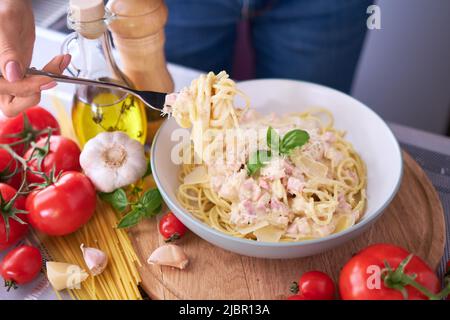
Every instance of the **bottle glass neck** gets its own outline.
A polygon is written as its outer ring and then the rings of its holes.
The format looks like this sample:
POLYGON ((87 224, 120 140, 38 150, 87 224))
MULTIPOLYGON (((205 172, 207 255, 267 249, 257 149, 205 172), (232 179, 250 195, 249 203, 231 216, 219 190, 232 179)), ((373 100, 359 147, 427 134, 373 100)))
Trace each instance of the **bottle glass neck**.
POLYGON ((114 59, 108 34, 106 32, 94 39, 87 38, 78 33, 77 37, 78 55, 76 58, 76 64, 79 70, 79 76, 96 80, 110 80, 117 81, 122 83, 126 82, 114 59))
MULTIPOLYGON (((112 82, 116 82, 121 84, 128 85, 126 78, 118 67, 114 58, 110 39, 108 33, 104 31, 99 37, 94 39, 85 37, 81 33, 77 33, 76 52, 73 57, 74 63, 78 70, 78 76, 81 77, 96 80, 112 82)), ((119 100, 125 98, 126 94, 121 91, 101 88, 90 86, 78 86, 76 93, 79 98, 87 103, 92 103, 96 95, 104 91, 110 92, 117 96, 119 100)))

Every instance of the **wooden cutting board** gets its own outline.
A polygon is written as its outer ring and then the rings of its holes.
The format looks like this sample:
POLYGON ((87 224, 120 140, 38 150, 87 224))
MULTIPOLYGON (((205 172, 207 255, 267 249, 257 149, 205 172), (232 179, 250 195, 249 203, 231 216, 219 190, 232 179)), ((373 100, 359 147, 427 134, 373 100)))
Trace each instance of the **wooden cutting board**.
POLYGON ((285 299, 289 294, 289 283, 297 280, 302 273, 309 270, 321 270, 328 273, 336 280, 340 269, 353 254, 370 244, 384 242, 397 244, 420 256, 435 269, 438 265, 443 253, 445 242, 445 225, 443 209, 438 195, 425 173, 411 157, 404 152, 404 176, 399 192, 379 220, 366 232, 354 240, 332 250, 312 257, 283 260, 275 260, 254 258, 237 255, 214 246, 191 233, 187 234, 179 243, 190 258, 188 269, 182 270, 145 264, 152 251, 164 242, 157 231, 157 219, 149 219, 131 230, 130 234, 135 249, 144 266, 140 269, 143 288, 152 299, 285 299))

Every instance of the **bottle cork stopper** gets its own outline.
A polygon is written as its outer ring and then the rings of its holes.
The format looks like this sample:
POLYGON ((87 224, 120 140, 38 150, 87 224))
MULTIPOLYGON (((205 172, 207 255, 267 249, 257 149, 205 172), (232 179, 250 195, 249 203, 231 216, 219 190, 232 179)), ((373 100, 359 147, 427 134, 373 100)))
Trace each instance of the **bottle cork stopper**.
POLYGON ((102 19, 105 14, 105 9, 104 5, 103 0, 70 0, 70 10, 72 19, 78 22, 91 22, 102 19))
POLYGON ((71 27, 85 37, 91 39, 95 39, 97 38, 106 31, 106 25, 104 21, 105 13, 105 8, 103 0, 70 0, 69 13, 69 19, 71 23, 71 27))

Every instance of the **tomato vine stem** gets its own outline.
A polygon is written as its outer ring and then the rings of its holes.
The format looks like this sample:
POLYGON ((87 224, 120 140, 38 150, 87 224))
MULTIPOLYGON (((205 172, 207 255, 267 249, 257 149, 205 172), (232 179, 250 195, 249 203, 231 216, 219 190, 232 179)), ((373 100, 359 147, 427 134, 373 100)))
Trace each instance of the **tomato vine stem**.
POLYGON ((408 285, 416 289, 426 296, 431 300, 440 300, 444 298, 450 294, 450 275, 446 275, 446 285, 440 292, 436 294, 432 292, 427 288, 416 281, 415 278, 418 276, 414 274, 410 275, 405 273, 405 269, 407 265, 411 260, 413 258, 413 254, 409 254, 404 260, 403 259, 397 268, 394 271, 389 264, 385 260, 385 265, 386 267, 383 272, 382 278, 386 287, 400 291, 406 300, 408 298, 406 288, 408 285))
MULTIPOLYGON (((20 170, 22 173, 22 179, 21 184, 16 193, 9 201, 4 201, 0 193, 0 213, 5 223, 6 239, 8 239, 10 228, 9 219, 12 219, 22 224, 27 224, 23 220, 18 217, 17 214, 27 214, 28 212, 14 208, 14 204, 19 196, 24 196, 28 194, 32 191, 29 187, 39 187, 46 186, 54 182, 57 178, 55 175, 55 169, 53 169, 48 177, 44 172, 32 170, 27 161, 31 160, 36 152, 38 152, 37 158, 38 164, 38 170, 41 170, 41 163, 49 151, 50 139, 53 129, 49 128, 42 130, 34 130, 29 124, 26 117, 24 119, 24 131, 17 136, 26 135, 23 139, 10 143, 0 144, 0 148, 8 152, 16 163, 16 168, 13 175, 18 174, 20 170), (29 145, 33 148, 30 159, 25 159, 12 148, 20 144, 29 145), (41 176, 45 180, 44 184, 35 185, 27 183, 27 172, 41 176), (40 148, 30 139, 43 134, 47 134, 47 140, 44 147, 40 148)), ((8 291, 14 286, 10 284, 8 286, 8 291)))

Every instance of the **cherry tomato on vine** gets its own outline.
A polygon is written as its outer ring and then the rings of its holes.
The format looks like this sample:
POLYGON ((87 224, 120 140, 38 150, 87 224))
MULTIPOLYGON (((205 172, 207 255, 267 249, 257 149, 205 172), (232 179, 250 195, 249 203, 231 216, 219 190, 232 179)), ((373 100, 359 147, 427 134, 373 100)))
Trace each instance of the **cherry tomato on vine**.
POLYGON ((171 212, 169 212, 162 217, 159 223, 159 230, 161 234, 166 240, 166 241, 170 241, 178 239, 184 236, 187 230, 183 223, 171 212))
POLYGON ((10 251, 4 258, 0 265, 0 275, 5 279, 5 284, 9 289, 17 284, 25 284, 34 280, 39 273, 42 267, 42 257, 40 251, 35 247, 26 245, 22 245, 10 251))
POLYGON ((401 300, 406 298, 410 300, 425 299, 429 298, 418 290, 410 285, 401 285, 404 289, 401 291, 385 285, 382 275, 382 270, 386 271, 388 265, 393 271, 400 270, 399 266, 404 263, 404 272, 390 280, 397 288, 400 284, 399 280, 406 277, 411 278, 420 285, 424 287, 433 294, 439 293, 440 287, 440 281, 432 269, 421 259, 417 256, 411 256, 408 251, 400 247, 390 244, 375 244, 364 249, 350 259, 346 264, 341 271, 339 281, 339 287, 340 295, 343 300, 401 300))
POLYGON ((56 236, 60 236, 69 234, 77 230, 87 222, 93 214, 96 206, 96 192, 94 187, 89 178, 79 172, 70 171, 64 173, 53 183, 43 189, 38 189, 29 194, 26 200, 26 207, 29 223, 38 230, 46 234, 56 236))
MULTIPOLYGON (((67 171, 81 171, 79 159, 81 151, 77 144, 73 141, 65 137, 52 135, 49 140, 47 136, 42 138, 36 143, 35 147, 32 147, 26 151, 24 158, 28 160, 27 164, 31 170, 45 173, 48 177, 53 169, 56 177, 59 173, 67 171)), ((43 177, 37 174, 27 171, 27 178, 29 183, 38 183, 44 181, 43 177)))
POLYGON ((27 221, 27 215, 25 214, 17 213, 25 209, 25 199, 22 197, 18 197, 11 208, 8 208, 10 200, 17 194, 17 190, 10 186, 3 183, 0 183, 0 223, 0 252, 23 238, 28 233, 28 224, 23 224, 18 221, 14 220, 14 216, 26 223, 27 221), (7 223, 9 224, 9 228, 7 227, 7 223))
POLYGON ((302 296, 303 300, 333 300, 335 297, 335 286, 333 280, 326 273, 319 271, 309 271, 302 274, 300 278, 298 284, 294 282, 291 288, 291 292, 297 293, 302 296))
POLYGON ((21 172, 18 172, 17 168, 17 164, 13 157, 9 153, 9 152, 3 149, 0 149, 0 183, 5 183, 17 189, 20 187, 22 180, 22 176, 21 172))
MULTIPOLYGON (((48 128, 53 128, 52 135, 58 135, 60 131, 60 128, 58 123, 51 113, 39 106, 35 106, 28 109, 16 117, 9 118, 0 113, 0 144, 9 144, 20 140, 29 136, 31 141, 34 141, 43 136, 47 135, 41 131, 48 128), (25 113, 26 118, 23 117, 25 113)), ((26 144, 20 144, 13 147, 14 150, 20 155, 22 155, 26 148, 26 144)))

